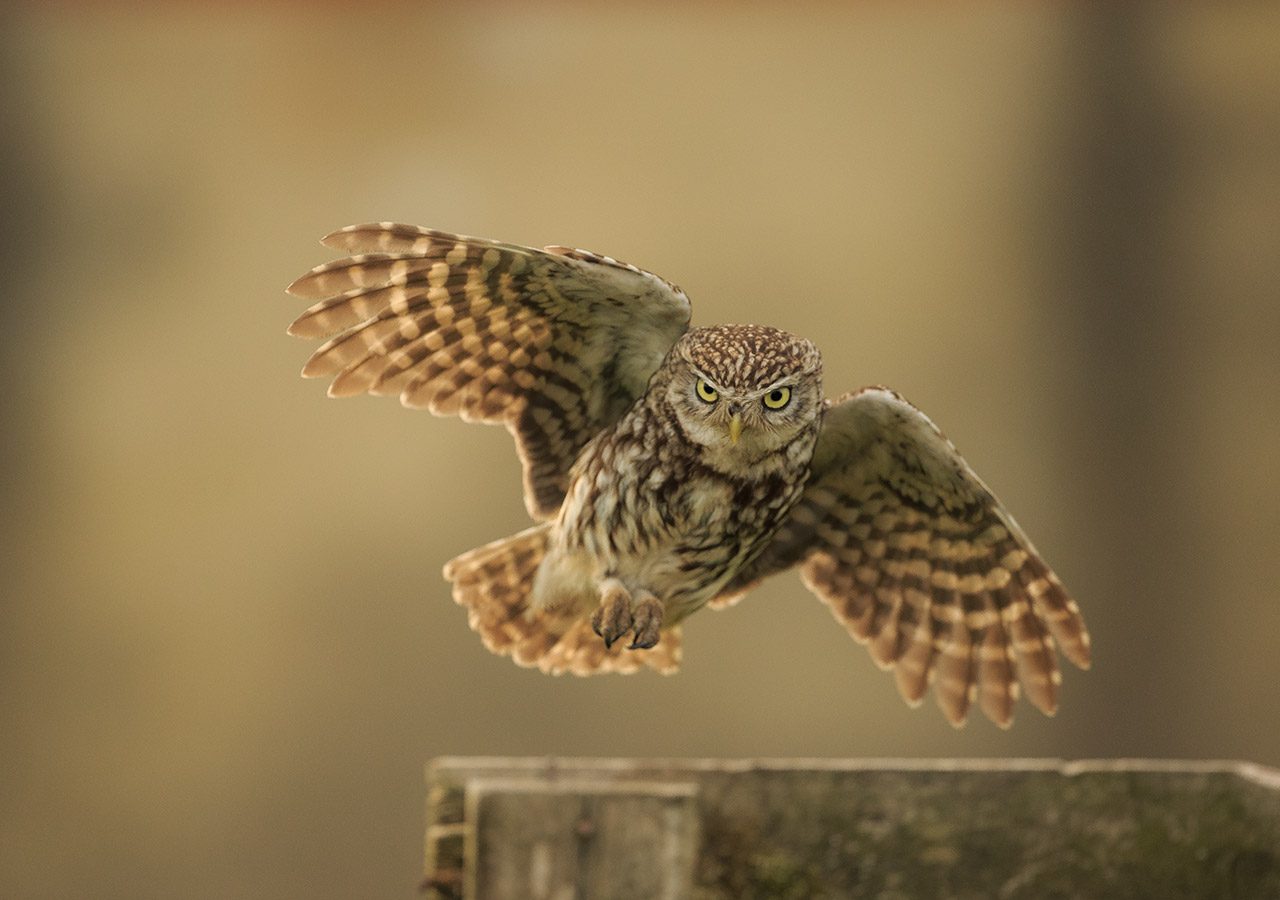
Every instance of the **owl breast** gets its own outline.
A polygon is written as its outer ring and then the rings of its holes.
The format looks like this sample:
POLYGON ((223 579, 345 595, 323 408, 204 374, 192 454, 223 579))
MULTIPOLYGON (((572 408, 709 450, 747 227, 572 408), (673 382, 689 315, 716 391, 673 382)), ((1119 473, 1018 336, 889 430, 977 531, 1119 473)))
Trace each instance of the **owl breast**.
POLYGON ((583 450, 557 523, 555 549, 544 565, 562 573, 565 591, 586 593, 581 603, 596 603, 593 584, 605 578, 617 578, 633 590, 648 589, 665 603, 665 621, 672 624, 707 603, 744 564, 762 551, 802 493, 817 431, 803 433, 783 450, 729 473, 712 466, 698 447, 690 445, 671 418, 641 403, 583 450))

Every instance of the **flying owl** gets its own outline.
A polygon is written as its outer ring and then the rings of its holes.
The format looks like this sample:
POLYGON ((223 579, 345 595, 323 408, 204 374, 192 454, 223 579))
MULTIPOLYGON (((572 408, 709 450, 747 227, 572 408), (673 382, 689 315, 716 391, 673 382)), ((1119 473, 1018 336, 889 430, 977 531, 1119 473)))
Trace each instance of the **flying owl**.
POLYGON ((288 329, 295 336, 326 339, 305 364, 303 376, 331 378, 330 396, 397 394, 405 406, 508 427, 523 464, 524 499, 534 527, 456 557, 443 572, 487 648, 548 673, 675 672, 681 660, 681 621, 699 609, 730 606, 764 578, 791 567, 883 669, 892 669, 903 697, 915 706, 930 685, 947 720, 960 726, 974 701, 999 726, 1009 726, 1020 686, 1046 715, 1055 712, 1060 678, 1055 646, 1081 669, 1090 665, 1090 642, 1078 607, 1008 513, 929 419, 895 392, 877 386, 825 399, 819 351, 807 340, 759 324, 690 328, 690 300, 675 284, 613 258, 559 246, 537 249, 392 223, 345 227, 323 239, 325 246, 355 255, 316 267, 289 286, 289 293, 316 301, 288 329))

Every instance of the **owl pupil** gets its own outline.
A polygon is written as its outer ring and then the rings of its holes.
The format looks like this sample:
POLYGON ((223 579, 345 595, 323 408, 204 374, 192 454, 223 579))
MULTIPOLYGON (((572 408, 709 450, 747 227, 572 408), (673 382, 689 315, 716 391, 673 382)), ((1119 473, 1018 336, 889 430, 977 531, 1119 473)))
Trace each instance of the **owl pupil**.
POLYGON ((775 402, 780 402, 783 396, 781 391, 775 389, 775 390, 770 393, 770 398, 775 402))

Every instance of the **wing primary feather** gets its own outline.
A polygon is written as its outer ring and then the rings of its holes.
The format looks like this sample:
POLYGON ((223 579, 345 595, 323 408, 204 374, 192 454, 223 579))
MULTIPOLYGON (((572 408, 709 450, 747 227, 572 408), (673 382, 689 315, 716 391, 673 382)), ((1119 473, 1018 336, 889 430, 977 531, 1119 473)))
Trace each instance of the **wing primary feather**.
POLYGON ((1009 638, 1013 657, 1019 680, 1031 702, 1046 715, 1054 715, 1057 707, 1057 692, 1061 677, 1049 637, 1043 626, 1033 613, 1029 599, 1022 595, 1013 596, 1007 588, 994 591, 1009 638))
POLYGON ((417 226, 387 222, 350 225, 330 233, 321 239, 321 244, 333 250, 355 253, 372 252, 404 252, 423 253, 430 249, 435 231, 417 226))
POLYGON ((902 615, 907 602, 901 590, 886 588, 882 594, 872 587, 868 592, 871 599, 872 612, 868 630, 867 647, 876 665, 883 670, 891 669, 903 653, 904 646, 902 635, 902 615))
POLYGON ((1068 596, 1062 584, 1044 562, 1036 555, 1032 554, 1027 563, 1018 573, 1018 577, 1038 616, 1046 625, 1064 654, 1077 667, 1086 670, 1091 667, 1091 651, 1089 639, 1078 604, 1068 596))
POLYGON ((337 260, 315 267, 287 286, 286 292, 304 299, 320 300, 356 289, 406 283, 410 278, 422 273, 428 273, 437 266, 442 278, 448 265, 435 258, 413 253, 368 253, 337 260))
POLYGON ((964 725, 973 696, 974 685, 971 634, 965 619, 962 596, 953 591, 934 612, 944 611, 946 620, 943 624, 935 667, 936 675, 934 687, 935 699, 949 722, 956 727, 964 725))
POLYGON ((975 641, 978 660, 977 673, 980 706, 985 715, 999 727, 1008 728, 1012 725, 1014 703, 1016 699, 1016 676, 1010 656, 1009 640, 995 602, 990 593, 985 591, 979 595, 985 624, 980 631, 980 637, 975 641))
POLYGON ((934 626, 932 614, 932 596, 920 593, 919 598, 905 597, 904 612, 909 609, 914 620, 905 632, 900 632, 899 644, 900 650, 894 670, 897 686, 904 699, 912 706, 919 705, 929 685, 934 655, 934 626))

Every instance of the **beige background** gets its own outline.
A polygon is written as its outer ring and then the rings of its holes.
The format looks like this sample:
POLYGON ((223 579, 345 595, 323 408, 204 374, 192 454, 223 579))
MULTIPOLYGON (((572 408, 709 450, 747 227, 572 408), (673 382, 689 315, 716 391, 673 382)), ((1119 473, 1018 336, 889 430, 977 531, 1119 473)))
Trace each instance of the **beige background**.
POLYGON ((441 6, 150 8, 34 4, 1 14, 0 260, 4 268, 3 603, 0 622, 0 895, 28 897, 412 897, 419 867, 423 761, 436 754, 1241 757, 1280 766, 1278 390, 1280 386, 1280 16, 1273 11, 1112 15, 1081 10, 738 7, 441 6), (978 720, 955 732, 930 703, 915 711, 792 576, 778 578, 731 612, 701 614, 688 625, 685 672, 674 678, 551 679, 486 654, 449 598, 438 568, 451 555, 525 526, 517 464, 506 433, 406 411, 390 400, 333 401, 296 375, 309 349, 283 332, 300 305, 281 293, 292 278, 330 255, 314 241, 335 226, 389 218, 520 242, 582 245, 640 264, 680 283, 694 299, 697 322, 763 321, 818 340, 832 393, 875 381, 898 388, 935 418, 1018 517, 1082 603, 1095 637, 1096 669, 1067 672, 1060 715, 1048 720, 1024 705, 1010 733, 978 720))

